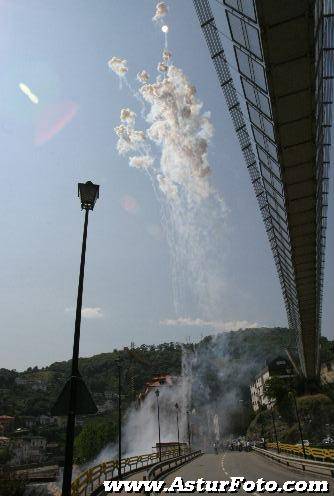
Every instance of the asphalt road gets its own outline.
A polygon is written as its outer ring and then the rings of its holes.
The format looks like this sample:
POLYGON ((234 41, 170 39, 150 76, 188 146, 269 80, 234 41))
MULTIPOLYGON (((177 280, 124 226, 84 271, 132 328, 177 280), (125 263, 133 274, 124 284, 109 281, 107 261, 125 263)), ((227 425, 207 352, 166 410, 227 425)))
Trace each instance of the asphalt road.
MULTIPOLYGON (((171 484, 175 477, 181 477, 185 480, 195 480, 201 478, 213 481, 228 480, 232 477, 245 477, 245 479, 256 482, 261 477, 267 481, 276 481, 280 486, 286 481, 328 480, 330 489, 329 494, 334 496, 333 485, 328 478, 320 475, 305 474, 300 471, 289 469, 260 455, 253 452, 229 452, 218 454, 206 454, 185 465, 165 478, 167 485, 171 484)), ((237 494, 253 494, 257 495, 262 494, 301 494, 296 492, 287 493, 277 491, 260 493, 255 491, 251 493, 246 493, 241 487, 237 494)), ((194 492, 193 494, 206 494, 204 493, 194 492)), ((320 494, 314 492, 312 494, 320 494)))

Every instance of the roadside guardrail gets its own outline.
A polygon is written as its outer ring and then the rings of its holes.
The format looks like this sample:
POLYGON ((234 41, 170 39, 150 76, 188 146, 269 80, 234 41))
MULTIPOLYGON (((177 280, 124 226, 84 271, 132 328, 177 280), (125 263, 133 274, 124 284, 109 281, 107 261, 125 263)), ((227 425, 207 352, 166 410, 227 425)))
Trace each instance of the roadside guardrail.
MULTIPOLYGON (((324 461, 334 461, 334 449, 319 448, 315 448, 307 446, 305 446, 305 452, 307 459, 324 461)), ((283 453, 292 454, 296 456, 303 456, 303 449, 301 445, 294 445, 290 444, 278 443, 279 450, 283 453)), ((270 449, 277 449, 277 443, 267 443, 266 446, 270 449)))
MULTIPOLYGON (((97 493, 98 488, 100 488, 105 480, 109 480, 116 479, 118 475, 118 460, 114 459, 89 468, 78 476, 72 483, 71 490, 71 496, 90 496, 97 493)), ((121 460, 121 467, 122 475, 127 475, 145 468, 149 468, 159 461, 159 452, 153 452, 155 453, 144 454, 136 456, 125 458, 121 460)), ((168 451, 162 452, 162 460, 168 460, 178 457, 178 448, 168 451)), ((188 448, 181 448, 181 452, 188 452, 188 448)))
POLYGON ((186 463, 203 454, 202 450, 198 450, 193 452, 187 453, 180 456, 157 463, 150 468, 147 473, 147 480, 158 480, 164 475, 172 471, 178 467, 186 463))
MULTIPOLYGON (((328 476, 334 477, 334 467, 332 462, 328 462, 309 459, 305 459, 297 456, 289 456, 275 453, 267 449, 256 448, 253 448, 254 451, 271 459, 292 468, 296 468, 301 470, 323 475, 328 476)), ((276 447, 276 443, 268 443, 267 447, 273 445, 276 447)))

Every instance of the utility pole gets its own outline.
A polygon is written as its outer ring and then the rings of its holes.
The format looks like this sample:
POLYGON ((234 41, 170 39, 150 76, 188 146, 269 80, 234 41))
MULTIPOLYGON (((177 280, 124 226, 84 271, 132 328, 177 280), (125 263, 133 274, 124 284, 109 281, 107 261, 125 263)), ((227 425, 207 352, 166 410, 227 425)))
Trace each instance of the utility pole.
POLYGON ((265 433, 264 424, 264 420, 263 411, 262 409, 260 413, 261 427, 261 436, 263 439, 263 448, 266 449, 265 433))
POLYGON ((299 430, 302 446, 303 454, 305 459, 307 458, 306 453, 304 442, 303 434, 301 425, 299 413, 296 398, 295 393, 292 391, 290 391, 290 396, 292 396, 294 404, 296 414, 299 430))
POLYGON ((279 454, 280 452, 278 440, 276 426, 274 414, 273 409, 271 409, 271 414, 274 430, 275 437, 277 449, 277 453, 279 454))

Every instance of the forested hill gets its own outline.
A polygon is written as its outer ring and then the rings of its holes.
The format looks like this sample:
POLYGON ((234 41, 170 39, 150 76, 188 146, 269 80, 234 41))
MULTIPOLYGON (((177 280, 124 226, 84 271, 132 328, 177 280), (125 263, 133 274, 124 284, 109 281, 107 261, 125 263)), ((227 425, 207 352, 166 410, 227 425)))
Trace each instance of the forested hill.
MULTIPOLYGON (((233 362, 249 366, 253 364, 252 370, 256 371, 264 366, 265 362, 285 353, 284 349, 288 346, 294 346, 290 330, 282 328, 255 328, 230 332, 226 332, 205 337, 200 343, 183 345, 176 343, 166 343, 158 345, 145 345, 137 346, 132 350, 115 350, 111 352, 80 359, 79 367, 82 375, 93 394, 101 393, 105 391, 116 391, 116 360, 120 358, 123 368, 123 387, 128 402, 142 389, 144 385, 154 374, 163 373, 180 374, 182 365, 182 347, 191 352, 196 351, 199 357, 214 356, 218 367, 220 358, 222 363, 233 362)), ((14 370, 0 369, 0 388, 3 392, 0 396, 0 414, 15 415, 36 415, 48 412, 50 407, 70 372, 70 361, 52 363, 49 367, 38 368, 37 366, 20 373, 14 370), (46 387, 46 391, 41 389, 35 391, 30 385, 19 385, 14 381, 19 378, 35 382, 46 387)), ((323 361, 334 357, 332 342, 322 337, 322 347, 321 352, 323 361)))

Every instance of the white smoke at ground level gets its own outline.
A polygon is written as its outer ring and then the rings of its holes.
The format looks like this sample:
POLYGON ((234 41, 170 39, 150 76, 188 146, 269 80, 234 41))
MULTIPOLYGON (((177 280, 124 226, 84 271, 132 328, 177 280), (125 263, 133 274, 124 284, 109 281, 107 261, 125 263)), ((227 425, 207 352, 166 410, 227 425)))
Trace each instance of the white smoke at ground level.
MULTIPOLYGON (((156 399, 155 390, 151 390, 147 396, 141 404, 139 408, 134 405, 127 414, 126 422, 123 439, 126 456, 132 456, 140 454, 150 453, 156 451, 156 445, 158 438, 157 401, 156 399)), ((173 386, 163 386, 159 387, 160 424, 161 434, 161 442, 165 443, 170 442, 177 442, 177 425, 175 404, 179 404, 179 418, 180 442, 187 442, 186 415, 188 405, 187 401, 190 393, 190 386, 185 377, 180 377, 173 386)))

